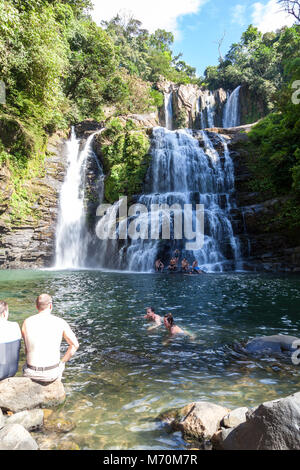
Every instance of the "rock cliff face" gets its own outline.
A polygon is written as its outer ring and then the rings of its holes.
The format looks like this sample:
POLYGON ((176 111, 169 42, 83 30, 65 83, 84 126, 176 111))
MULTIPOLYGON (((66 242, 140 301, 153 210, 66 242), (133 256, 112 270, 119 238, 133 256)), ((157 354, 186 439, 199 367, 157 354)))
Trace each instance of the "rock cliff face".
POLYGON ((12 191, 11 186, 11 176, 9 172, 5 167, 0 169, 0 186, 2 197, 0 208, 0 269, 4 269, 8 268, 15 269, 49 267, 52 263, 55 251, 55 235, 60 188, 64 178, 66 164, 66 160, 63 149, 63 145, 64 141, 63 136, 55 135, 49 141, 47 155, 45 161, 44 176, 39 178, 33 178, 30 182, 30 187, 36 197, 36 201, 33 208, 33 215, 25 218, 21 224, 9 217, 10 211, 10 199, 12 191))
MULTIPOLYGON (((214 117, 215 125, 222 126, 222 121, 224 105, 227 99, 227 93, 221 88, 211 93, 207 90, 193 84, 181 85, 176 85, 168 81, 164 81, 157 84, 159 90, 164 93, 172 93, 173 121, 173 129, 182 128, 201 129, 201 124, 200 113, 203 112, 207 119, 207 99, 209 95, 212 99, 214 110, 214 117)), ((166 126, 165 110, 163 106, 159 111, 159 119, 160 125, 166 126)))
MULTIPOLYGON (((214 125, 221 128, 223 124, 223 117, 224 107, 228 97, 228 94, 222 87, 212 92, 193 84, 181 85, 176 85, 168 81, 162 81, 157 84, 159 90, 164 93, 172 93, 173 117, 173 125, 174 129, 181 128, 188 128, 199 129, 203 127, 203 122, 201 122, 201 112, 204 123, 204 127, 210 128, 208 114, 210 105, 213 113, 214 125)), ((243 86, 240 91, 239 109, 240 121, 242 125, 250 124, 265 116, 267 111, 261 101, 247 87, 243 86)), ((166 126, 165 111, 163 106, 159 111, 159 121, 162 126, 166 126)))
MULTIPOLYGON (((249 192, 248 184, 252 177, 248 164, 250 156, 244 145, 247 140, 247 133, 254 124, 229 130, 225 130, 229 142, 229 146, 235 167, 236 196, 237 208, 232 211, 233 226, 235 234, 239 235, 242 246, 243 256, 246 262, 245 269, 254 270, 286 272, 300 272, 300 239, 296 240, 291 234, 287 228, 283 228, 279 223, 279 213, 282 205, 288 201, 289 196, 273 199, 263 199, 261 193, 249 192)), ((224 130, 218 130, 224 133, 224 130)))

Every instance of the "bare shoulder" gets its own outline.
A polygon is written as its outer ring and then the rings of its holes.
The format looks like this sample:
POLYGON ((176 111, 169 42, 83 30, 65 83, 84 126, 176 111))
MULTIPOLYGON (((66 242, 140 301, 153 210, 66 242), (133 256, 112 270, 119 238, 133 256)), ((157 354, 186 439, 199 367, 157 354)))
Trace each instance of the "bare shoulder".
POLYGON ((68 325, 68 323, 62 318, 58 316, 52 315, 53 321, 55 322, 63 328, 63 329, 67 327, 68 325))
POLYGON ((30 324, 30 323, 35 321, 35 320, 38 316, 38 314, 34 314, 36 315, 33 315, 29 317, 28 317, 24 320, 23 325, 25 325, 30 324))

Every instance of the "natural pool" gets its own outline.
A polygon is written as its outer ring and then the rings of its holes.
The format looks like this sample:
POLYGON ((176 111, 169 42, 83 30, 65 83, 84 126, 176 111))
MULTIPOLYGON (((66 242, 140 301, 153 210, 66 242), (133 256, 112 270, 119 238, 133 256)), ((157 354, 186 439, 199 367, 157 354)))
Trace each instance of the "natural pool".
POLYGON ((54 298, 55 312, 69 322, 78 336, 81 346, 77 354, 67 367, 64 381, 68 396, 63 410, 78 426, 67 436, 84 449, 184 449, 186 444, 178 433, 172 434, 155 419, 160 412, 197 400, 207 400, 233 408, 241 405, 253 406, 267 400, 290 394, 300 389, 300 370, 287 361, 280 362, 275 358, 257 359, 237 354, 232 346, 235 341, 245 341, 251 337, 282 333, 300 337, 300 276, 231 273, 200 276, 134 274, 87 271, 56 272, 51 271, 0 271, 0 297, 10 304, 10 319, 20 323, 35 311, 34 302, 38 294, 48 291, 54 298), (149 325, 142 319, 146 307, 151 305, 161 314, 172 312, 178 324, 196 335, 195 341, 181 337, 168 341, 168 336, 163 327, 154 331, 148 331, 149 325))

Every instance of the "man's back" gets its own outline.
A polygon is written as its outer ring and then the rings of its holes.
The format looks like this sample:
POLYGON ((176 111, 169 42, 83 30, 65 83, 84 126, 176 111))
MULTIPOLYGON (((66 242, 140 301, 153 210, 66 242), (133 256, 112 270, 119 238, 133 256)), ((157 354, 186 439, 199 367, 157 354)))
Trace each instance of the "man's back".
POLYGON ((48 367, 60 363, 60 346, 62 341, 64 330, 68 324, 64 320, 49 313, 39 313, 25 320, 23 329, 26 348, 26 355, 27 363, 36 367, 48 367))

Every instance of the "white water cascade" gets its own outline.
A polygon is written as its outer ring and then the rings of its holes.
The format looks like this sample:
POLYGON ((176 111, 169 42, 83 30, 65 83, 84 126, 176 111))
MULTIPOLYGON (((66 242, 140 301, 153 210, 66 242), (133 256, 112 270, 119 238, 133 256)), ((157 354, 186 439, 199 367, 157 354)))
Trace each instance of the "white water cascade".
MULTIPOLYGON (((234 203, 233 197, 234 189, 234 168, 225 139, 218 134, 214 134, 215 143, 211 141, 212 135, 202 131, 183 130, 170 132, 164 128, 155 128, 153 133, 152 148, 152 162, 148 175, 149 186, 144 194, 140 196, 137 202, 146 206, 149 212, 153 205, 178 204, 183 208, 184 204, 203 204, 205 208, 205 229, 204 246, 198 251, 185 251, 185 241, 167 240, 140 239, 122 242, 116 239, 103 242, 100 265, 105 268, 147 272, 153 270, 155 260, 159 255, 166 263, 175 248, 179 248, 182 252, 182 256, 186 256, 191 263, 196 258, 201 267, 208 272, 221 272, 225 270, 239 269, 240 252, 238 239, 234 235, 230 219, 230 211, 234 203), (214 143, 221 147, 223 151, 216 151, 214 143)), ((161 229, 161 215, 158 211, 151 214, 151 218, 159 222, 161 229)), ((147 233, 150 233, 150 217, 145 213, 145 218, 147 233)), ((119 230, 131 221, 127 219, 120 223, 119 230)), ((112 210, 118 211, 118 202, 112 210)), ((99 224, 104 224, 105 220, 101 219, 99 224)))
POLYGON ((94 156, 92 146, 92 142, 96 132, 89 136, 83 148, 80 148, 80 141, 76 137, 74 128, 72 128, 70 140, 66 143, 67 149, 68 166, 65 179, 60 193, 59 214, 56 236, 56 258, 55 267, 58 269, 71 269, 85 267, 88 247, 88 232, 86 226, 86 217, 84 200, 85 198, 85 179, 87 162, 89 157, 94 156))
POLYGON ((215 105, 216 105, 214 93, 208 90, 204 90, 206 91, 201 95, 199 99, 200 115, 201 127, 202 129, 215 127, 215 105))
POLYGON ((228 93, 228 98, 224 108, 223 121, 223 127, 225 128, 229 128, 238 126, 240 124, 239 115, 239 97, 241 86, 239 86, 229 95, 228 93))
POLYGON ((173 128, 173 93, 171 92, 167 93, 165 93, 164 98, 165 119, 165 123, 166 127, 168 130, 172 130, 173 128))

